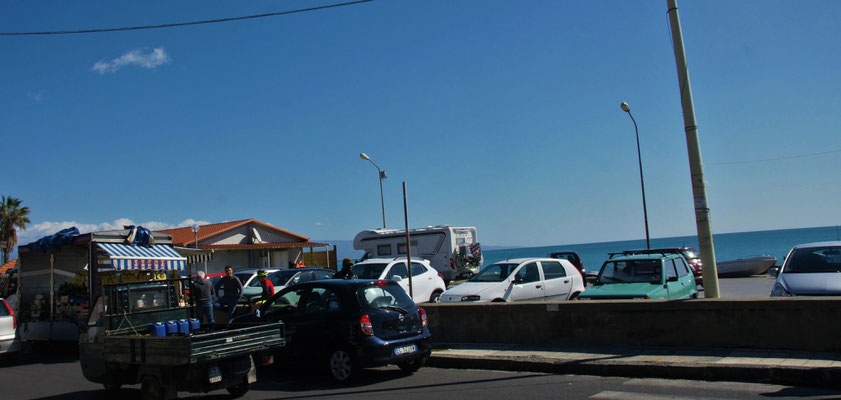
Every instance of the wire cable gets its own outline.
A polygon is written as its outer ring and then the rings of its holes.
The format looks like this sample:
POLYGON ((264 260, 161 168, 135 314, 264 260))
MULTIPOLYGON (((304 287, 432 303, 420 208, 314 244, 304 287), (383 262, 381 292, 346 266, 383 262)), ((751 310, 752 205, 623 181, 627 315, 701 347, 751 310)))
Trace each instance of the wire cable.
POLYGON ((268 17, 306 12, 359 4, 373 1, 375 0, 357 0, 353 1, 286 11, 268 13, 253 15, 187 22, 165 24, 128 27, 88 29, 80 30, 47 31, 35 32, 0 32, 0 36, 30 36, 53 35, 79 34, 124 31, 167 28, 206 24, 254 19, 268 17))

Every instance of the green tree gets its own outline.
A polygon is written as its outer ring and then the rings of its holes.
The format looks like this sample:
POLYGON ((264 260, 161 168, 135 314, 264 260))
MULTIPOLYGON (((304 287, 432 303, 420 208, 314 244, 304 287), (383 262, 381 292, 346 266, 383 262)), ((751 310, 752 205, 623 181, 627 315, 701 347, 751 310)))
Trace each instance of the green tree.
POLYGON ((30 211, 28 207, 21 207, 21 200, 13 197, 0 196, 0 241, 6 244, 2 247, 3 255, 3 264, 9 262, 9 255, 13 250, 18 240, 16 227, 25 230, 26 224, 31 222, 27 216, 30 211))

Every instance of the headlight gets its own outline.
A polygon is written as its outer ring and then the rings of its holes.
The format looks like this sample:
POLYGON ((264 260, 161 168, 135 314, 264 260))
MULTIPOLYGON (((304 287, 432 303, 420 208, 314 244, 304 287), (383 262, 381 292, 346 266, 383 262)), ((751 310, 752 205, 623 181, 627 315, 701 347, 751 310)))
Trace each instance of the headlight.
POLYGON ((480 300, 480 296, 478 295, 471 295, 467 296, 463 296, 461 299, 461 301, 476 301, 480 300))
POLYGON ((784 286, 780 283, 776 282, 773 288, 770 296, 773 297, 792 297, 792 294, 788 292, 784 286))

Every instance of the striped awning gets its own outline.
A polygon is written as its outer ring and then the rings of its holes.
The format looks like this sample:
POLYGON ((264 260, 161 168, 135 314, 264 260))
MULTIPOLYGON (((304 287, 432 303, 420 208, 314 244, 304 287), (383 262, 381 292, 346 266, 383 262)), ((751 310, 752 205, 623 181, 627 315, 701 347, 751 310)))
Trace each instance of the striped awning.
POLYGON ((195 264, 207 262, 212 261, 213 257, 213 252, 204 252, 206 253, 187 255, 186 259, 188 264, 195 264))
POLYGON ((133 270, 137 269, 150 270, 184 270, 185 266, 186 258, 177 253, 171 246, 165 245, 155 245, 151 247, 137 246, 113 243, 98 243, 97 245, 109 255, 111 262, 113 268, 117 270, 133 270))

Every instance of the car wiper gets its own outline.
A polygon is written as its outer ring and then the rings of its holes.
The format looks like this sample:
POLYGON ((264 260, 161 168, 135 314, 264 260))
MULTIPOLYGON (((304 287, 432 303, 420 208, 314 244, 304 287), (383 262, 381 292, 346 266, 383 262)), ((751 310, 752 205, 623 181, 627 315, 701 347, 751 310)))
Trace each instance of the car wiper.
POLYGON ((396 311, 401 313, 402 314, 407 314, 408 312, 407 310, 401 307, 392 305, 387 305, 378 307, 380 309, 384 309, 396 311))

